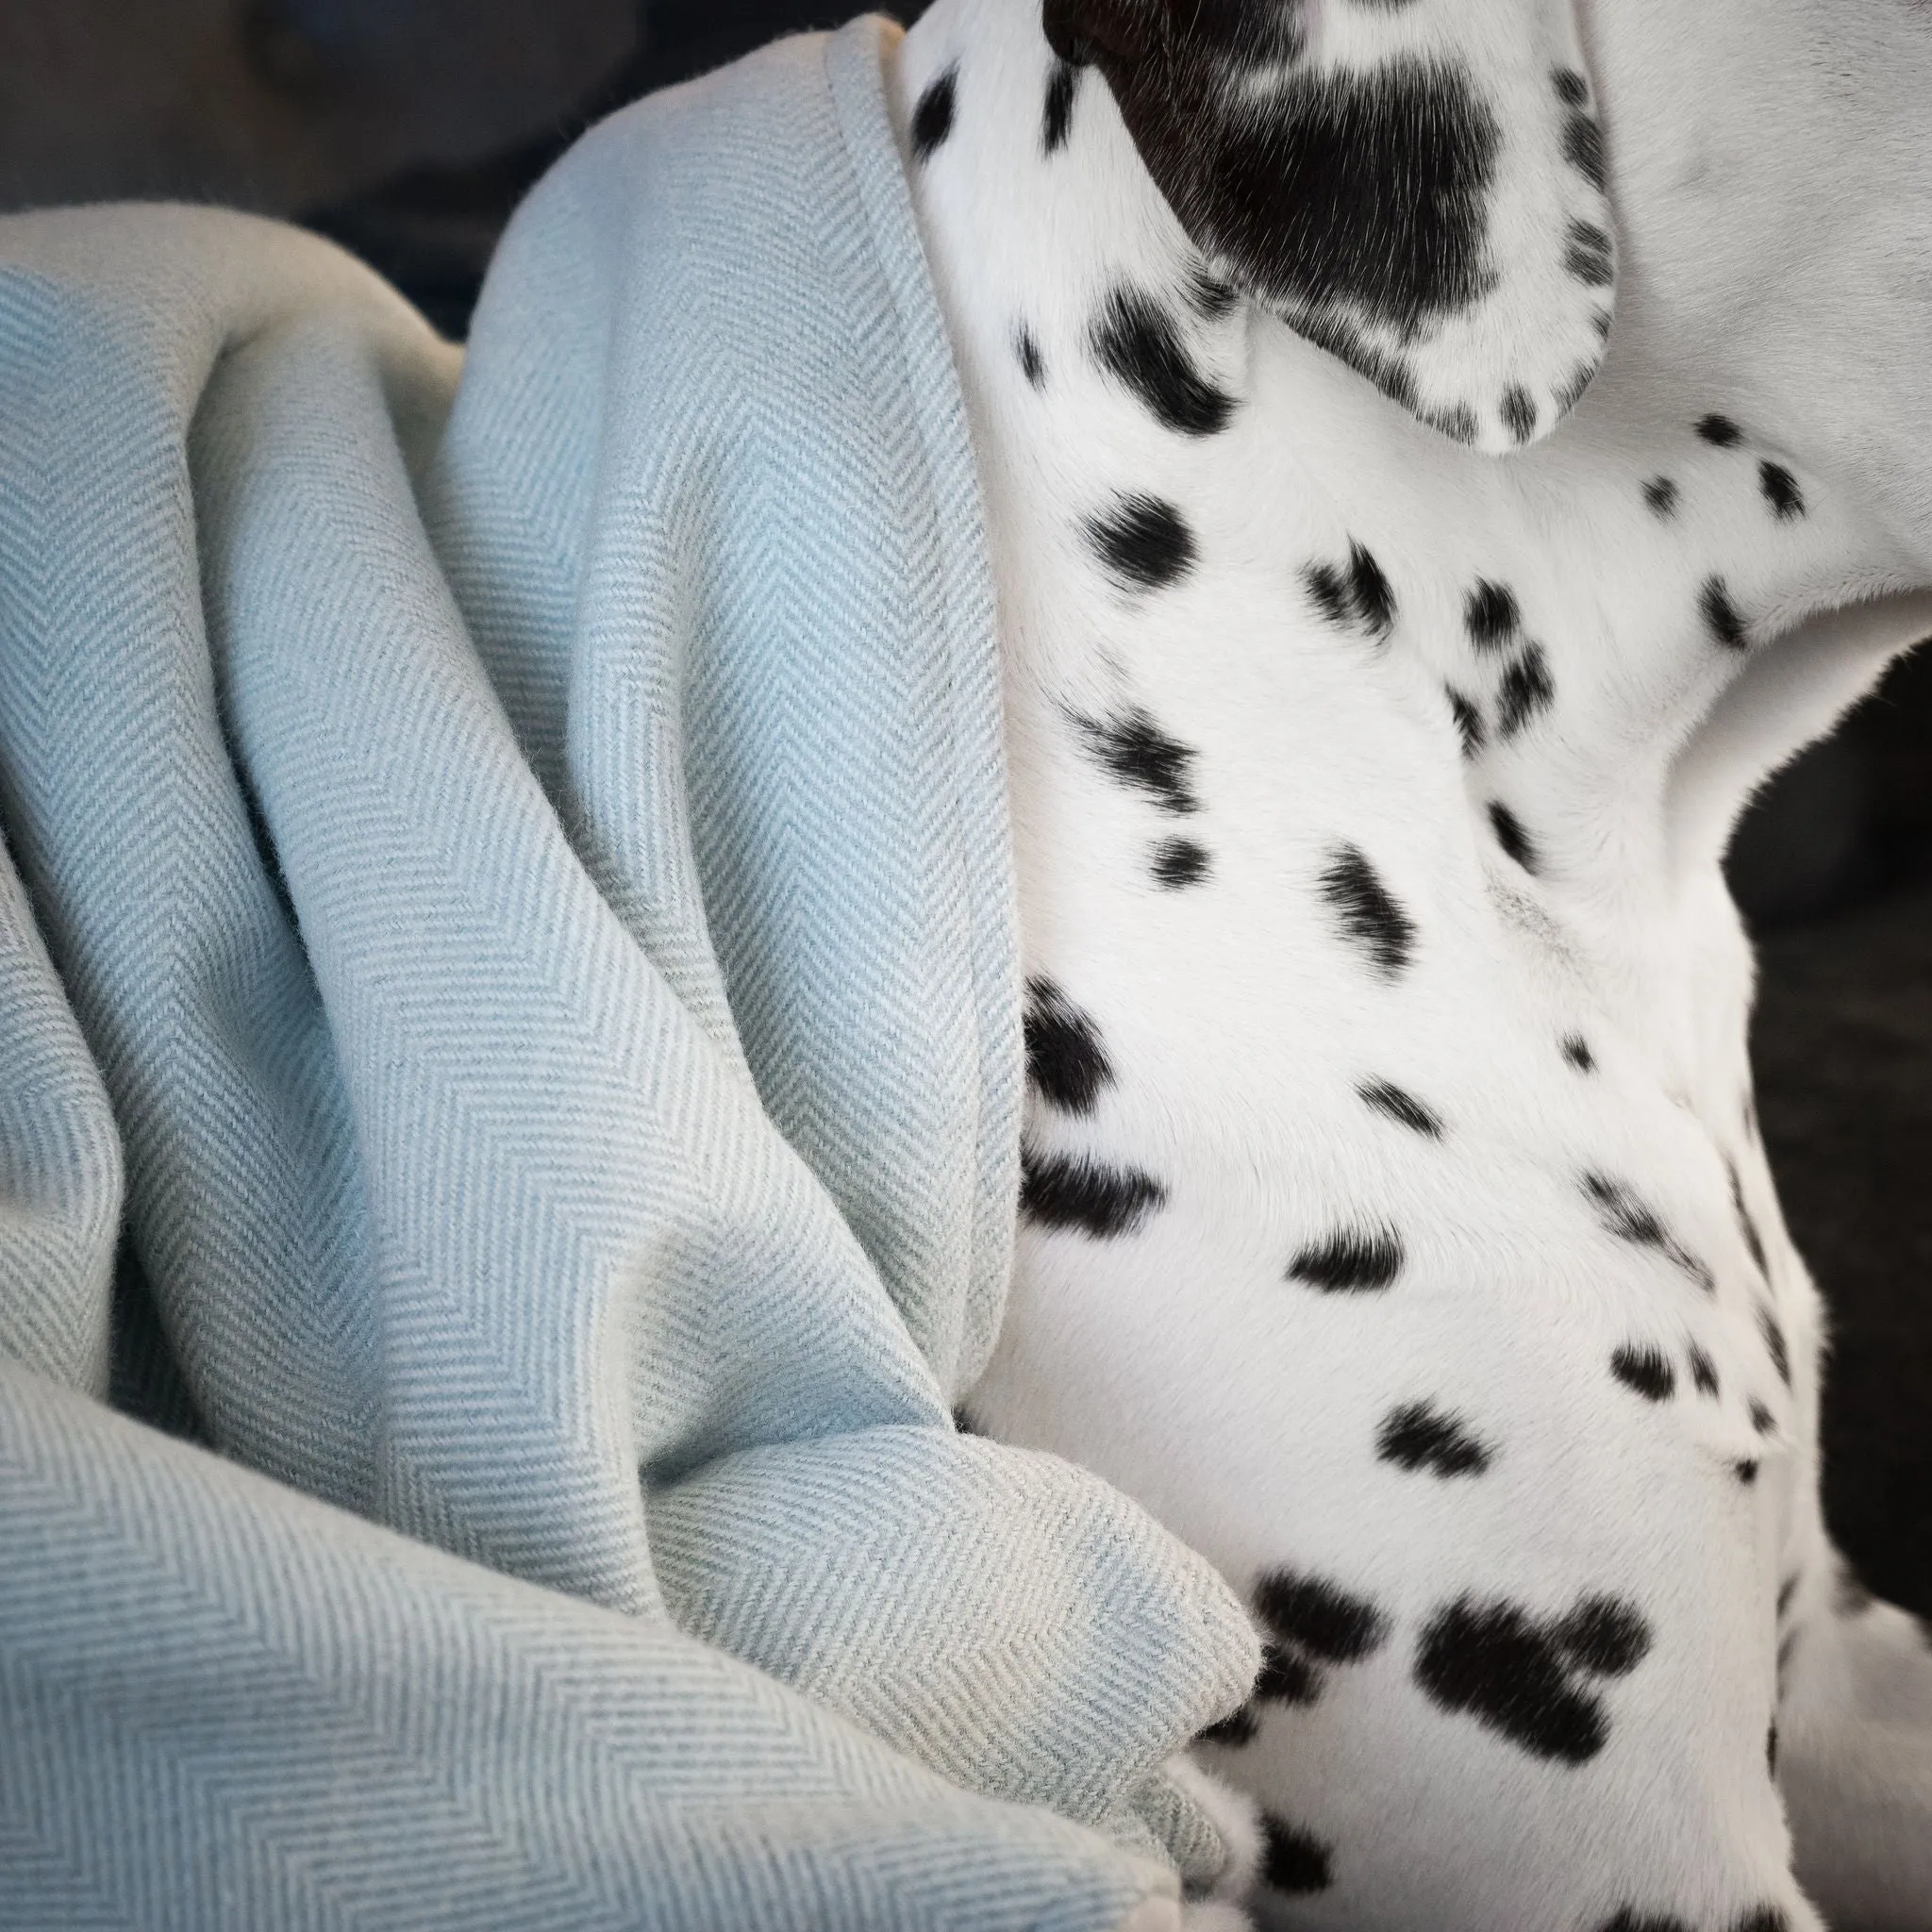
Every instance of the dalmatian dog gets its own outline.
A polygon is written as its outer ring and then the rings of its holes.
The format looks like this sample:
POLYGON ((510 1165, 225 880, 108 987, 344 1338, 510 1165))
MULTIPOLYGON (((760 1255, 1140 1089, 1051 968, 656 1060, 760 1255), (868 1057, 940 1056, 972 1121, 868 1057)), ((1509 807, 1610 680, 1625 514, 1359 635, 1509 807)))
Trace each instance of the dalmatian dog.
POLYGON ((1781 1221, 1753 1113, 1746 1040, 1754 965, 1719 864, 1741 803, 1932 623, 1932 8, 1924 0, 938 0, 892 56, 891 108, 968 404, 999 599, 1031 1083, 1011 1307, 970 1424, 1091 1466, 1214 1561, 1253 1607, 1266 1661, 1250 1701, 1199 1740, 1199 1763, 1254 1803, 1253 1909, 1266 1925, 1406 1932, 1924 1932, 1932 1925, 1932 1641, 1912 1618, 1866 1595, 1830 1546, 1817 1501, 1822 1309, 1781 1221))

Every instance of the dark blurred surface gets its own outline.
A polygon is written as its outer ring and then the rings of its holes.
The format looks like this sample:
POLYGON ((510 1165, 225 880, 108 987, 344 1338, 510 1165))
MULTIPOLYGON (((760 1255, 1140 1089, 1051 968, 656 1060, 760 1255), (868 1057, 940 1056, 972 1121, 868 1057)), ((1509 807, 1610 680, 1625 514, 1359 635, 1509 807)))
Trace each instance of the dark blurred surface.
POLYGON ((1878 1593, 1932 1616, 1932 885, 1922 880, 1838 917, 1771 934, 1762 944, 1760 995, 1753 1032, 1760 1118, 1790 1225, 1824 1291, 1833 1331, 1824 1417, 1826 1518, 1862 1575, 1878 1593))
MULTIPOLYGON (((305 211, 306 224, 340 242, 395 281, 447 335, 463 335, 493 242, 516 204, 569 142, 591 123, 632 99, 711 70, 787 32, 836 25, 865 8, 826 0, 652 0, 641 12, 636 48, 565 114, 478 166, 425 165, 402 174, 371 192, 305 211)), ((908 23, 924 10, 924 0, 905 0, 888 9, 908 23)))
MULTIPOLYGON (((293 217, 340 241, 394 280, 446 334, 462 336, 491 250, 511 208, 561 150, 593 120, 632 99, 724 63, 785 32, 836 25, 863 9, 862 0, 0 0, 0 209, 134 196, 206 200, 293 217)), ((924 0, 890 8, 909 22, 924 0)))
POLYGON ((1790 1225, 1824 1294, 1833 1328, 1824 1414, 1825 1513, 1862 1576, 1882 1594, 1932 1617, 1932 652, 1924 648, 1900 662, 1831 739, 1806 755, 1767 789, 1740 830, 1731 859, 1734 884, 1759 937, 1760 978, 1753 1038, 1760 1122, 1790 1225))
MULTIPOLYGON (((634 97, 699 74, 790 30, 833 25, 861 8, 858 0, 0 0, 0 208, 126 194, 190 195, 293 214, 369 259, 453 336, 462 335, 491 248, 516 201, 588 123, 634 97)), ((1741 825, 1728 870, 1762 950, 1755 1041, 1762 1124, 1793 1232, 1833 1307, 1835 1338, 1824 1413, 1827 1512, 1847 1551, 1875 1589, 1932 1615, 1932 652, 1902 663, 1841 729, 1769 786, 1741 825)), ((909 22, 924 0, 890 8, 909 22)))
POLYGON ((464 166, 558 121, 603 76, 636 52, 639 0, 0 0, 0 207, 158 194, 221 201, 279 213, 341 196, 423 161, 464 166))

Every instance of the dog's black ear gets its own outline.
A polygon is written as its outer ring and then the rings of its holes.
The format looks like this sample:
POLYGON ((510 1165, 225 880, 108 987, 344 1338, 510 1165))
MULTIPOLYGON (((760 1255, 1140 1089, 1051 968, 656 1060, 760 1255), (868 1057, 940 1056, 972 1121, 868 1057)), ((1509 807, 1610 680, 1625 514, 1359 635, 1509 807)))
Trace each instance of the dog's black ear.
POLYGON ((1043 23, 1057 54, 1103 72, 1146 167, 1185 227, 1219 272, 1445 434, 1491 451, 1508 450, 1548 433, 1579 397, 1601 362, 1610 328, 1615 262, 1603 141, 1580 52, 1572 0, 1043 0, 1043 23))

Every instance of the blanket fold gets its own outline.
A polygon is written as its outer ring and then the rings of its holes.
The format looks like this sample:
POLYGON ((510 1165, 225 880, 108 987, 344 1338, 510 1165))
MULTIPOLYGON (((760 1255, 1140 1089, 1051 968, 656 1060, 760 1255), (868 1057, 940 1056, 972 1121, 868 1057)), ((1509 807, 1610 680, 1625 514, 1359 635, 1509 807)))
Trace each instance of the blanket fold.
POLYGON ((1020 1024, 991 591, 961 409, 882 102, 890 26, 861 20, 627 110, 585 140, 518 216, 491 275, 466 360, 356 263, 291 229, 205 209, 99 208, 0 221, 0 1924, 158 1925, 1113 1926, 1214 1869, 1216 1840, 1161 1762, 1245 1692, 1257 1654, 1241 1607, 1211 1573, 1127 1501, 1071 1467, 955 1434, 947 1410, 991 1350, 1007 1277, 1017 1173, 1020 1024))

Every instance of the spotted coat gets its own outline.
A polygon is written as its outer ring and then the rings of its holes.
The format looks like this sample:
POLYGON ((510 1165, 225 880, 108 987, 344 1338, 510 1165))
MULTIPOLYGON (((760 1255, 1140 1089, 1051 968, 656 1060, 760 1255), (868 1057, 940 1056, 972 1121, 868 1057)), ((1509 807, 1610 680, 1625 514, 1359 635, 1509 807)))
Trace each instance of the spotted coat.
MULTIPOLYGON (((1796 1877, 1777 1757, 1828 1758, 1860 1655, 1893 1660, 1920 1642, 1903 1615, 1844 1593, 1816 1503, 1820 1306, 1780 1218, 1749 1097, 1750 953, 1717 865, 1748 789, 1873 675, 1898 636, 1757 732, 1702 750, 1819 586, 1873 581, 1885 566, 1860 517, 1725 394, 1657 401, 1639 353, 1586 393, 1614 326, 1610 158, 1569 8, 1549 1, 1197 8, 1191 37, 1151 1, 939 0, 899 51, 892 91, 912 191, 966 393, 999 592, 1031 1077, 1012 1295, 997 1356, 966 1407, 976 1427, 1078 1458, 1136 1495, 1247 1593, 1266 1647, 1254 1694, 1202 1739, 1202 1758, 1259 1807, 1254 1909, 1278 1924, 1441 1932, 1533 1924, 1571 1932, 1797 1932, 1823 1923, 1796 1877), (1423 182, 1423 213, 1389 201, 1403 164, 1423 182)), ((1925 1781, 1848 1877, 1824 1840, 1799 1861, 1843 1895, 1911 1897, 1911 1832, 1932 1845, 1932 1651, 1913 1666, 1925 1781)))

